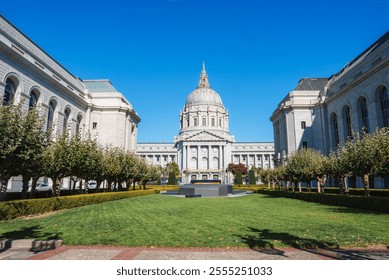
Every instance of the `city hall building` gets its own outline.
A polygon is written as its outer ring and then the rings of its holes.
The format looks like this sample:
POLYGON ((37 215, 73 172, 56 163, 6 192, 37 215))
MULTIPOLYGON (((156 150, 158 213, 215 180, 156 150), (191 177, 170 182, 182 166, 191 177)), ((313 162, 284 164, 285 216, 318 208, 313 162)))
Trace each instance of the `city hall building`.
MULTIPOLYGON (((389 81, 389 31, 369 47, 337 73, 328 78, 304 78, 300 80, 296 88, 289 93, 279 104, 270 119, 273 123, 275 147, 275 160, 277 164, 283 163, 290 154, 305 147, 312 148, 320 151, 324 154, 328 154, 350 138, 354 132, 372 132, 378 128, 389 127, 389 101, 388 97, 389 81)), ((389 186, 389 176, 383 178, 375 178, 375 187, 389 186)), ((358 178, 356 186, 363 186, 362 181, 358 178)))
POLYGON ((273 167, 274 144, 271 142, 251 142, 243 143, 235 142, 234 138, 229 131, 229 114, 222 102, 220 95, 211 88, 204 64, 197 87, 193 92, 191 92, 188 96, 184 106, 180 113, 180 130, 178 136, 174 137, 174 142, 168 143, 138 143, 137 152, 149 164, 165 166, 170 162, 174 162, 178 164, 181 172, 182 182, 187 183, 194 179, 209 179, 220 180, 226 183, 232 182, 232 174, 225 171, 230 163, 238 164, 243 163, 250 170, 253 166, 267 169, 273 167))
MULTIPOLYGON (((88 133, 102 145, 109 145, 122 148, 126 151, 135 153, 137 144, 137 134, 140 118, 129 101, 121 93, 116 90, 109 80, 83 80, 75 76, 63 67, 48 54, 2 16, 0 16, 0 97, 4 107, 11 103, 22 104, 27 111, 29 106, 39 106, 46 121, 45 128, 53 130, 54 134, 60 134, 69 133, 73 135, 77 132, 88 133)), ((10 183, 9 187, 16 185, 10 183)))

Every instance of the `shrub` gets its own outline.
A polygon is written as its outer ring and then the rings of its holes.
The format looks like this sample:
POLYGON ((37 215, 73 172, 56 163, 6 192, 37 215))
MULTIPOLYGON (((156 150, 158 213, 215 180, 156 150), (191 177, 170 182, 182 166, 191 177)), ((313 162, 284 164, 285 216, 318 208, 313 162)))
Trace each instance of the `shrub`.
POLYGON ((361 196, 345 195, 322 193, 289 192, 283 191, 277 191, 259 190, 258 193, 266 194, 276 196, 298 199, 306 201, 338 206, 342 206, 367 210, 381 212, 389 213, 389 198, 383 197, 371 197, 361 196))
POLYGON ((241 172, 237 172, 235 176, 235 184, 236 184, 238 185, 243 183, 242 173, 241 172))
POLYGON ((168 185, 176 185, 177 183, 177 181, 176 176, 174 172, 170 172, 169 174, 168 181, 168 185))
POLYGON ((124 199, 139 196, 159 193, 158 190, 151 189, 147 190, 124 192, 101 193, 80 195, 62 197, 38 199, 22 200, 3 202, 0 203, 0 220, 9 220, 24 216, 41 214, 58 210, 67 209, 94 204, 110 201, 124 199))

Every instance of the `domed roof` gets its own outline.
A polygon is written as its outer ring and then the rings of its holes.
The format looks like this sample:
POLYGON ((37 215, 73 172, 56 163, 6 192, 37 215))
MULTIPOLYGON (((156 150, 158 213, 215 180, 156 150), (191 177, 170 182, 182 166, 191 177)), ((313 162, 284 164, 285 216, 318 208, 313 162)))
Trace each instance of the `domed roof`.
POLYGON ((202 72, 200 76, 200 80, 198 86, 193 92, 189 94, 188 98, 187 98, 185 106, 194 105, 211 105, 222 106, 223 108, 223 104, 221 98, 217 92, 211 89, 208 79, 208 75, 206 73, 205 66, 203 63, 203 68, 202 72))
POLYGON ((223 106, 221 98, 218 93, 217 93, 213 90, 209 88, 198 88, 192 92, 188 97, 186 101, 186 106, 191 105, 201 105, 199 104, 205 105, 209 104, 210 105, 216 105, 223 106))

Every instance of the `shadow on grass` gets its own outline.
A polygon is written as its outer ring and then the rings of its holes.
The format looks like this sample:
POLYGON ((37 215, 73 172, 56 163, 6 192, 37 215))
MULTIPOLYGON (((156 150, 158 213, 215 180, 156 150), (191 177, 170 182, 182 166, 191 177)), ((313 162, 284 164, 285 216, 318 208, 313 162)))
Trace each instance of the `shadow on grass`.
MULTIPOLYGON (((274 243, 281 243, 286 246, 306 251, 311 252, 310 250, 321 249, 332 249, 339 248, 339 245, 336 243, 323 241, 307 238, 303 238, 292 235, 288 233, 278 232, 273 232, 267 229, 263 229, 263 230, 250 227, 249 229, 250 233, 245 236, 239 236, 244 243, 248 245, 249 248, 262 253, 273 255, 285 256, 285 251, 278 248, 275 248, 274 243)), ((317 254, 323 255, 324 254, 315 252, 317 254)))

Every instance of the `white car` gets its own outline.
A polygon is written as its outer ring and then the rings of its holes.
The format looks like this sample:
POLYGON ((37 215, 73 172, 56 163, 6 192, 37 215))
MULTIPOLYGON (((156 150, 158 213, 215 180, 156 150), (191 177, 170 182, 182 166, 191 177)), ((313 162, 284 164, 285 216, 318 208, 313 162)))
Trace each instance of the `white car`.
POLYGON ((97 183, 95 181, 91 181, 89 182, 88 183, 88 189, 96 189, 97 187, 97 183))
POLYGON ((52 191, 52 186, 48 185, 50 184, 44 183, 39 183, 38 185, 37 183, 36 190, 37 192, 52 191))

